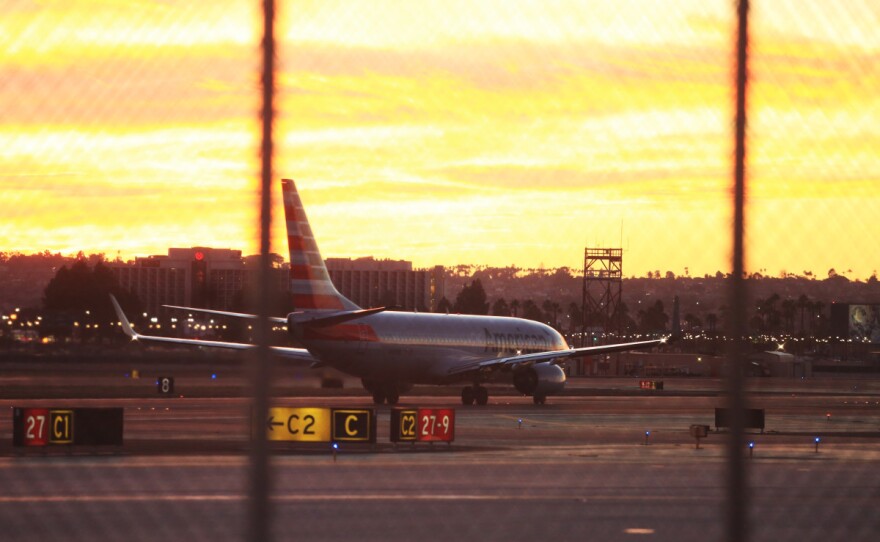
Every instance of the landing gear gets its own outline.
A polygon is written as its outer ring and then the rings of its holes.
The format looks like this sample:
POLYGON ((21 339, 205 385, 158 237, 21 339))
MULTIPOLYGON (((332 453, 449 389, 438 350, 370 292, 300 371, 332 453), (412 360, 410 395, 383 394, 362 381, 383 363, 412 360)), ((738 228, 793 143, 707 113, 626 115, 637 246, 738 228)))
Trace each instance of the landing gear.
POLYGON ((475 396, 473 387, 463 387, 461 395, 462 405, 473 405, 475 401, 475 396))
POLYGON ((392 405, 398 404, 400 397, 400 393, 396 387, 392 386, 382 386, 371 391, 374 404, 381 405, 387 401, 387 404, 392 405))
POLYGON ((463 405, 472 405, 476 403, 478 405, 486 405, 488 402, 488 389, 482 386, 475 385, 462 388, 461 399, 463 405))
POLYGON ((478 405, 487 405, 489 396, 487 388, 480 386, 476 388, 475 398, 478 405))
POLYGON ((535 405, 541 405, 545 404, 546 400, 546 396, 544 395, 535 394, 533 397, 533 401, 535 405))

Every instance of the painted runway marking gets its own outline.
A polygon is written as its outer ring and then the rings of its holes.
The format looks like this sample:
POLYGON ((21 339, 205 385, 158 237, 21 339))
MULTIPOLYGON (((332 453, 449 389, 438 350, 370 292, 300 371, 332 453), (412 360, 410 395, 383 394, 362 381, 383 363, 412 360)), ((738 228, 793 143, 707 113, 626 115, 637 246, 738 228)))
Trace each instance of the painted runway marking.
MULTIPOLYGON (((492 501, 501 502, 530 501, 534 502, 565 501, 582 503, 591 502, 628 502, 653 500, 656 496, 642 494, 629 496, 613 495, 493 495, 459 494, 417 495, 375 493, 355 495, 316 494, 274 495, 271 500, 277 502, 303 502, 307 503, 324 502, 403 501, 441 502, 446 501, 492 501)), ((248 499, 247 495, 242 494, 140 495, 123 495, 29 495, 0 497, 0 504, 71 503, 131 502, 242 502, 248 499)), ((683 496, 674 500, 682 501, 705 502, 706 497, 691 497, 683 496)))
POLYGON ((643 528, 629 528, 624 530, 624 534, 631 534, 646 535, 655 533, 655 529, 643 528))

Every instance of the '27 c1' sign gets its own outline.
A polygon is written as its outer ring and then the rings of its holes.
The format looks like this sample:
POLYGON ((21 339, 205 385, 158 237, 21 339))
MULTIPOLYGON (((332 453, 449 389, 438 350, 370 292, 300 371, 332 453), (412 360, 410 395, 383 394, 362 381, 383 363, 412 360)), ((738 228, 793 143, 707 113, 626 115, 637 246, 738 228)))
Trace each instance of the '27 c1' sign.
POLYGON ((13 446, 36 447, 59 445, 112 445, 121 446, 123 442, 123 408, 13 408, 13 446))

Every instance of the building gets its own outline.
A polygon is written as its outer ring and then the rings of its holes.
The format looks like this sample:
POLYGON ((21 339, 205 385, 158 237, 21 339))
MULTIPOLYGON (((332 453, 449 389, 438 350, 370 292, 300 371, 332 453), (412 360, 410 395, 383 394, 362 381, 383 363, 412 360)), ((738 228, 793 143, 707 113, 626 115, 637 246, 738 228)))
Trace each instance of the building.
MULTIPOLYGON (((167 255, 155 255, 136 259, 133 264, 109 264, 122 289, 132 292, 140 299, 146 312, 152 315, 160 314, 161 305, 177 305, 231 311, 246 311, 242 291, 254 289, 258 275, 259 256, 242 257, 240 250, 193 247, 189 248, 170 248, 167 255)), ((362 307, 388 306, 406 310, 430 311, 434 309, 445 294, 445 272, 442 266, 427 270, 413 270, 411 261, 377 260, 371 258, 330 258, 326 260, 331 279, 341 293, 362 307)), ((278 292, 287 292, 289 283, 289 266, 280 255, 272 255, 272 274, 278 292)), ((282 312, 294 308, 279 302, 277 309, 282 312)))
MULTIPOLYGON (((240 310, 242 290, 255 283, 257 274, 256 258, 251 257, 243 258, 240 250, 222 249, 203 247, 170 248, 167 255, 155 255, 136 259, 134 264, 110 264, 121 288, 136 294, 149 314, 158 314, 162 305, 176 305, 225 310, 240 310)), ((280 264, 284 260, 276 256, 273 260, 273 274, 281 291, 287 291, 287 269, 280 264)))
POLYGON ((384 306, 404 310, 433 311, 445 294, 445 270, 441 265, 430 269, 414 270, 411 262, 399 260, 377 260, 371 257, 355 259, 345 258, 327 258, 326 264, 332 281, 338 290, 356 304, 364 308, 384 306))

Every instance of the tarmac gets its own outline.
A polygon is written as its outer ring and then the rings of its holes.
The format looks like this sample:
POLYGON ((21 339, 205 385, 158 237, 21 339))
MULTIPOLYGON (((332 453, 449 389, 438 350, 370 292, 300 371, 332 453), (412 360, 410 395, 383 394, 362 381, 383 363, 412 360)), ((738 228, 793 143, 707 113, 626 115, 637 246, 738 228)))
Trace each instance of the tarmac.
MULTIPOLYGON (((573 378, 566 393, 539 407, 502 385, 491 386, 490 405, 463 407, 458 400, 459 388, 419 388, 402 398, 400 407, 455 410, 455 431, 452 443, 391 443, 391 408, 374 406, 354 380, 343 380, 343 389, 321 389, 319 379, 295 371, 276 382, 273 406, 293 408, 375 409, 376 443, 342 443, 334 454, 329 443, 272 442, 270 531, 277 540, 719 540, 725 536, 727 429, 714 427, 715 409, 724 406, 723 382, 714 379, 664 378, 664 390, 640 390, 638 378, 573 378), (691 425, 709 425, 709 434, 697 444, 689 431, 691 425)), ((83 367, 61 367, 47 361, 40 365, 0 365, 0 425, 0 538, 12 540, 246 540, 249 454, 253 424, 244 376, 234 366, 138 367, 100 363, 83 367), (12 445, 12 408, 118 407, 124 410, 124 445, 17 447, 12 445), (160 396, 155 380, 161 374, 174 376, 175 394, 160 396)), ((749 482, 749 540, 876 540, 880 518, 880 380, 820 377, 800 380, 750 379, 749 407, 765 409, 765 428, 748 431, 753 448, 743 448, 749 482)))

